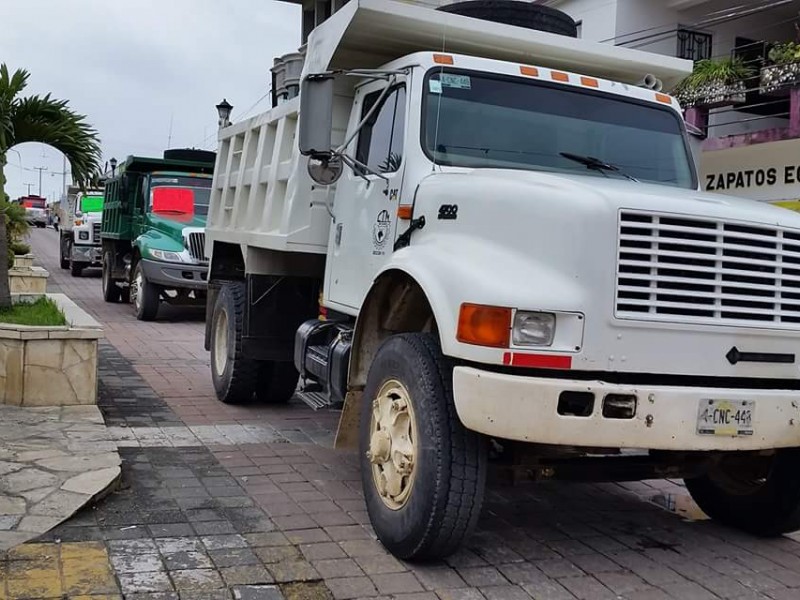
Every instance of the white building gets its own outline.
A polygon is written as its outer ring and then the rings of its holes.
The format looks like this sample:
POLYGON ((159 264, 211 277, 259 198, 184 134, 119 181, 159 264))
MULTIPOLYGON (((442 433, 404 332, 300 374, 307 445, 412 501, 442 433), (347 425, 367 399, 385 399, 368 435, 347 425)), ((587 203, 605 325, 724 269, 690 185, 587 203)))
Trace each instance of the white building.
POLYGON ((731 100, 693 107, 686 111, 687 120, 705 129, 708 135, 701 162, 703 181, 706 189, 777 202, 795 209, 800 209, 800 78, 800 68, 778 91, 766 88, 762 79, 762 69, 770 67, 769 51, 775 43, 800 41, 800 0, 539 0, 538 3, 565 11, 579 23, 582 38, 695 60, 737 57, 752 69, 752 74, 741 81, 747 93, 731 100))

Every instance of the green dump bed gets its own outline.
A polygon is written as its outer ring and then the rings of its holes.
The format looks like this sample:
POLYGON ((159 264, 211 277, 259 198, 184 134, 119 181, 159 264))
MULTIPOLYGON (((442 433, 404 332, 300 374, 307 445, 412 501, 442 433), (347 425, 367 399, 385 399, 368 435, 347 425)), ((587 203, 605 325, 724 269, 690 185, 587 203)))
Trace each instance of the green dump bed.
POLYGON ((120 240, 132 240, 134 236, 134 215, 143 215, 146 203, 147 179, 148 173, 166 171, 183 174, 213 174, 214 166, 213 162, 205 162, 185 160, 150 158, 130 156, 118 166, 114 174, 106 183, 101 232, 101 238, 120 240))

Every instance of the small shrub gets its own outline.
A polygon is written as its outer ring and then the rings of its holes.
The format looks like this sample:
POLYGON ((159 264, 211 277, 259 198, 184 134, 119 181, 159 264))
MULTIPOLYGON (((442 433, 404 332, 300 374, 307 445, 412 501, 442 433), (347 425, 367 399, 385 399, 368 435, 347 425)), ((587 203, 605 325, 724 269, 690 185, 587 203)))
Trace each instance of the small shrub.
POLYGON ((62 326, 67 324, 66 318, 63 312, 54 301, 47 297, 43 297, 32 303, 21 303, 15 304, 9 309, 0 309, 0 323, 7 323, 20 325, 39 326, 62 326))
POLYGON ((14 241, 10 246, 11 252, 15 255, 25 255, 30 253, 31 249, 30 245, 19 241, 14 241))
POLYGON ((793 42, 787 42, 783 43, 778 43, 773 46, 768 53, 768 57, 771 62, 778 65, 800 62, 800 44, 793 42))

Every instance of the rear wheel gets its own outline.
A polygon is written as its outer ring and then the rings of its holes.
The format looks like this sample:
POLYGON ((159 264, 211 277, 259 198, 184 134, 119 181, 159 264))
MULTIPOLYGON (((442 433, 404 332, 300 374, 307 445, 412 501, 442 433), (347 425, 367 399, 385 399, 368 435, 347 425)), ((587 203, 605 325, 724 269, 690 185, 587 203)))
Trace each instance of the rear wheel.
POLYGON ((259 361, 258 366, 257 382, 255 390, 257 399, 262 403, 279 404, 287 403, 295 393, 300 375, 292 362, 274 361, 259 361))
POLYGON ((102 287, 103 297, 106 302, 115 303, 120 301, 121 295, 121 291, 120 289, 112 278, 113 268, 113 259, 111 251, 106 251, 103 256, 102 269, 102 287))
POLYGON ((211 320, 211 362, 212 380, 218 399, 224 403, 237 404, 250 401, 255 391, 259 367, 257 361, 244 357, 242 350, 242 337, 246 296, 244 282, 225 282, 220 288, 213 310, 211 320))
POLYGON ((63 238, 60 242, 60 265, 61 269, 70 269, 70 261, 69 257, 70 253, 70 248, 69 243, 63 238))
POLYGON ((487 455, 484 437, 464 428, 457 416, 452 395, 452 364, 442 355, 437 339, 428 334, 413 333, 393 336, 381 345, 371 366, 364 392, 360 420, 360 452, 362 483, 370 519, 378 537, 387 549, 400 559, 419 560, 441 558, 453 553, 469 535, 477 522, 484 494, 487 455))
POLYGON ((135 315, 137 319, 145 321, 151 321, 155 319, 159 308, 159 290, 157 286, 147 280, 143 271, 141 261, 136 264, 131 285, 130 297, 134 306, 135 315))
POLYGON ((725 457, 702 476, 685 480, 686 486, 693 499, 707 515, 723 524, 758 535, 775 536, 794 531, 800 528, 800 448, 778 450, 773 456, 760 456, 752 454, 732 453, 725 457))

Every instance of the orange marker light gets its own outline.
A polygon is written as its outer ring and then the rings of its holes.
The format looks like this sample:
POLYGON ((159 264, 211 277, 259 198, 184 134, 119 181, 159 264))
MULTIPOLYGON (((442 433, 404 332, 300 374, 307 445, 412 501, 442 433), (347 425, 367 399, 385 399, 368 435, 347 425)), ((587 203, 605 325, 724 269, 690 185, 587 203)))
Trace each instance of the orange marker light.
POLYGON ((527 76, 538 77, 539 73, 538 69, 534 67, 524 66, 520 66, 520 73, 527 76))
POLYGON ((510 308, 495 307, 464 303, 460 309, 457 333, 457 340, 463 343, 500 348, 508 348, 511 324, 512 312, 510 308))
POLYGON ((669 95, 658 93, 656 93, 655 96, 657 101, 668 104, 671 104, 671 98, 669 95))
POLYGON ((580 81, 583 86, 591 87, 595 88, 599 87, 599 83, 597 79, 586 77, 581 77, 580 81))
POLYGON ((440 64, 453 65, 454 61, 452 56, 443 54, 434 54, 433 59, 435 63, 440 64))
POLYGON ((413 207, 412 205, 399 205, 397 210, 397 214, 398 218, 403 219, 412 219, 413 207))
POLYGON ((552 80, 562 82, 569 82, 569 76, 567 73, 556 71, 552 71, 551 76, 552 80))

